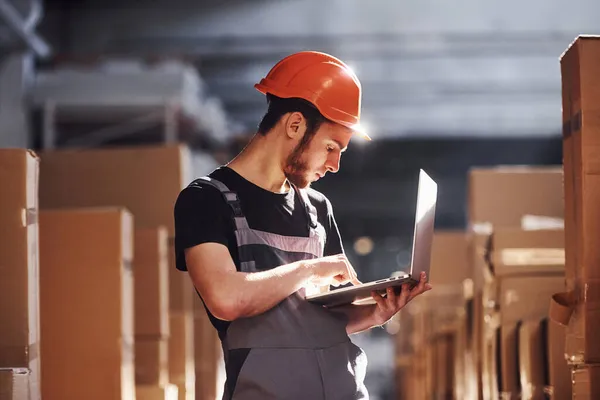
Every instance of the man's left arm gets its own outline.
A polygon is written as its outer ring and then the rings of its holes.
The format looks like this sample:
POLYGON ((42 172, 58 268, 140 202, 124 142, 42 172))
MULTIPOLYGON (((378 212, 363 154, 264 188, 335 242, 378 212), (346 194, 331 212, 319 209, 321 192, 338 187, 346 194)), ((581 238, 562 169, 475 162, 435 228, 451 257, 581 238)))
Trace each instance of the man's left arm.
POLYGON ((388 322, 391 318, 417 296, 431 289, 431 285, 426 282, 426 274, 422 273, 420 279, 420 283, 411 290, 408 284, 404 284, 400 294, 396 295, 393 289, 389 287, 385 297, 373 292, 372 295, 376 303, 369 305, 349 305, 333 309, 331 311, 344 313, 348 319, 346 330, 349 335, 367 330, 377 326, 381 326, 388 322))

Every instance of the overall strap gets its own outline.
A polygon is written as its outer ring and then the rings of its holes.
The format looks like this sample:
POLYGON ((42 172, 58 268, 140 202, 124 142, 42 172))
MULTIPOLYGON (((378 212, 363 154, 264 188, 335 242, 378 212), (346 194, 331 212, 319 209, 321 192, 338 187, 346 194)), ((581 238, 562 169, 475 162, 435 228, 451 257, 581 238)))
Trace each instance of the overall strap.
POLYGON ((219 181, 215 179, 205 176, 206 177, 201 177, 193 181, 192 185, 196 183, 199 184, 206 184, 215 188, 220 191, 224 199, 233 211, 235 225, 237 230, 248 229, 249 227, 246 219, 242 212, 240 202, 238 197, 236 193, 230 190, 226 185, 219 181))
POLYGON ((294 189, 299 195, 299 197, 303 206, 309 222, 309 229, 312 230, 317 228, 317 211, 310 201, 307 190, 298 188, 294 185, 294 189))

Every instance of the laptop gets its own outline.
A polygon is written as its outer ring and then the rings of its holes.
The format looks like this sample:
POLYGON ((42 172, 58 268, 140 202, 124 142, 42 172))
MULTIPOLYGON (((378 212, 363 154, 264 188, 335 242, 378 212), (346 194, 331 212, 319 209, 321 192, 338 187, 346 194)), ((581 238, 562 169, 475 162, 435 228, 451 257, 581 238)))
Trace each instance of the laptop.
POLYGON ((385 297, 387 287, 394 287, 397 294, 401 292, 401 286, 407 282, 411 288, 418 285, 421 271, 425 271, 429 279, 431 252, 434 230, 435 211, 437 202, 437 183, 421 168, 419 174, 415 221, 414 226, 411 263, 409 271, 392 277, 333 290, 323 293, 314 294, 304 297, 307 301, 329 307, 339 306, 349 304, 375 304, 371 294, 374 291, 385 297))

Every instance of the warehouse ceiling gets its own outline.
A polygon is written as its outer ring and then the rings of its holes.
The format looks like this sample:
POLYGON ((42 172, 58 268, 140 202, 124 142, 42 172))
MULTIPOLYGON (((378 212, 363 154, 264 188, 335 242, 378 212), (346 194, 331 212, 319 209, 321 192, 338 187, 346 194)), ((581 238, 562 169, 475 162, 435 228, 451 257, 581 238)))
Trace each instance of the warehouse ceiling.
POLYGON ((458 4, 435 0, 407 2, 340 0, 235 1, 231 2, 182 0, 129 2, 87 0, 80 2, 49 0, 44 30, 61 54, 79 55, 110 54, 151 56, 170 55, 191 60, 198 68, 212 94, 222 99, 229 116, 252 133, 264 109, 264 99, 252 86, 282 57, 295 51, 310 49, 329 52, 350 63, 364 83, 363 115, 375 138, 442 137, 557 137, 560 133, 560 85, 559 56, 578 33, 594 32, 600 4, 591 0, 580 0, 569 3, 536 0, 524 3, 518 0, 484 3, 474 0, 463 0, 458 4))

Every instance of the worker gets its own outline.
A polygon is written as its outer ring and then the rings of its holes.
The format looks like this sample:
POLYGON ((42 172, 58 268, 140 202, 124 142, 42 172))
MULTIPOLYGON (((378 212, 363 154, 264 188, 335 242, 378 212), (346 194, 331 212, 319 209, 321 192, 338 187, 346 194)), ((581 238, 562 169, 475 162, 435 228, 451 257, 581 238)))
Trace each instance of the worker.
POLYGON ((349 305, 330 309, 304 300, 305 296, 335 286, 360 283, 355 271, 345 255, 330 201, 322 193, 310 188, 310 184, 339 169, 341 156, 354 135, 367 140, 371 140, 360 124, 361 86, 357 77, 346 64, 330 55, 321 52, 303 51, 288 56, 277 63, 255 87, 267 97, 267 110, 247 146, 231 161, 206 176, 195 180, 179 193, 174 209, 176 265, 179 270, 187 271, 221 340, 225 360, 226 378, 223 398, 236 400, 299 399, 305 400, 368 399, 368 393, 364 383, 367 361, 364 351, 350 341, 349 335, 385 324, 412 299, 432 288, 424 279, 412 290, 405 285, 399 294, 389 291, 385 297, 373 292, 374 303, 366 305, 349 305))

